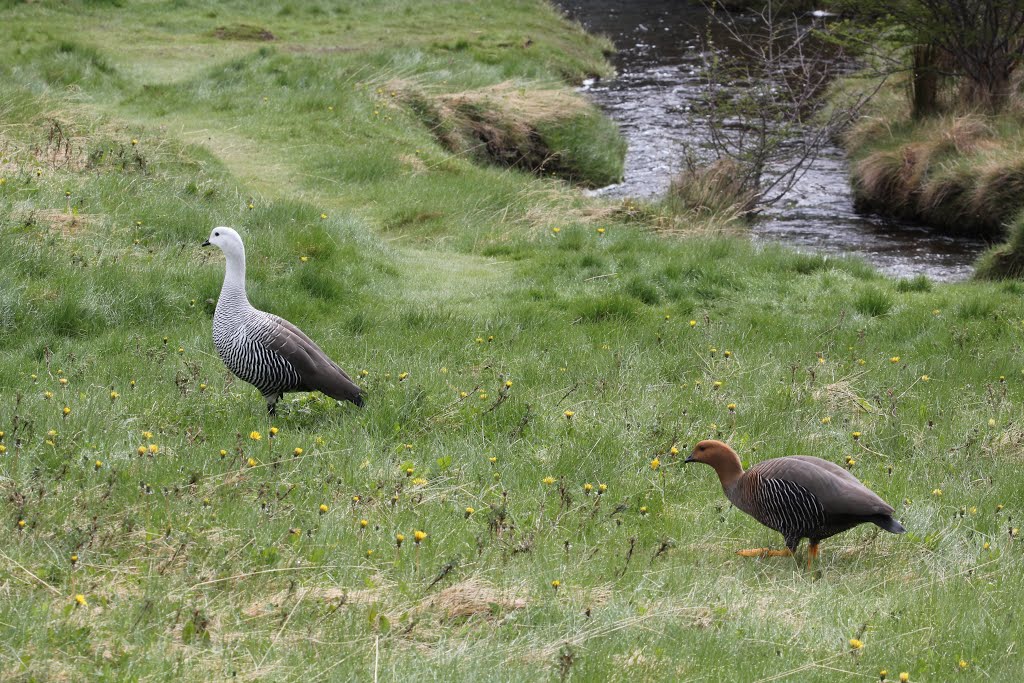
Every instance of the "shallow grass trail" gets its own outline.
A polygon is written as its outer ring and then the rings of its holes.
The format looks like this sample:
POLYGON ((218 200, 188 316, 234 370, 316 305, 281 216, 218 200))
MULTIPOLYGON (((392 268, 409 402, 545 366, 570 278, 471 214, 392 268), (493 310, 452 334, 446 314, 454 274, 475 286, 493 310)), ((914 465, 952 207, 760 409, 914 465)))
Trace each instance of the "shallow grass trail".
POLYGON ((860 261, 800 254, 707 229, 663 238, 657 208, 587 198, 578 189, 621 173, 621 143, 614 129, 567 85, 607 69, 605 40, 587 36, 538 0, 492 2, 178 2, 0 3, 0 530, 0 680, 556 680, 866 680, 905 671, 914 680, 1014 679, 1022 666, 1020 504, 1023 498, 1024 288, 1015 283, 934 284, 924 279, 889 281, 860 261), (783 540, 727 504, 712 471, 681 466, 698 439, 728 440, 745 463, 802 452, 843 464, 893 506, 909 533, 897 538, 865 527, 827 540, 813 574, 789 558, 747 559, 734 555, 740 547, 780 546, 783 540), (269 422, 259 392, 229 375, 213 349, 209 326, 225 269, 219 253, 198 248, 215 224, 236 227, 245 239, 250 301, 297 324, 366 389, 367 407, 340 406, 320 395, 289 394, 269 422), (559 165, 536 168, 510 158, 509 143, 524 127, 559 153, 559 165), (534 93, 568 105, 563 117, 521 104, 534 93), (487 133, 484 156, 460 146, 469 136, 487 133))

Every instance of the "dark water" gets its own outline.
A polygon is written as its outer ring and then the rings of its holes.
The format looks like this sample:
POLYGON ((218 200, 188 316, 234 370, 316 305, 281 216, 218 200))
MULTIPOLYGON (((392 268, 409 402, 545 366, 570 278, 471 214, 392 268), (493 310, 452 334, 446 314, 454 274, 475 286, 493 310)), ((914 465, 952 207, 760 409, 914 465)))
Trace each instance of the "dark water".
MULTIPOLYGON (((597 191, 608 196, 653 197, 665 193, 671 177, 681 169, 686 145, 700 143, 700 126, 691 119, 688 109, 698 101, 701 85, 698 72, 701 66, 699 38, 709 30, 717 32, 704 7, 682 0, 563 0, 559 5, 592 32, 609 36, 619 50, 612 60, 619 74, 614 80, 589 82, 583 88, 619 125, 629 144, 623 183, 597 191)), ((844 157, 840 149, 829 146, 782 203, 771 209, 752 227, 755 240, 779 242, 802 250, 861 256, 889 275, 904 277, 923 274, 935 280, 960 280, 970 276, 974 259, 986 245, 983 241, 948 237, 926 227, 854 212, 844 157)), ((728 49, 729 38, 718 34, 715 43, 728 49)))

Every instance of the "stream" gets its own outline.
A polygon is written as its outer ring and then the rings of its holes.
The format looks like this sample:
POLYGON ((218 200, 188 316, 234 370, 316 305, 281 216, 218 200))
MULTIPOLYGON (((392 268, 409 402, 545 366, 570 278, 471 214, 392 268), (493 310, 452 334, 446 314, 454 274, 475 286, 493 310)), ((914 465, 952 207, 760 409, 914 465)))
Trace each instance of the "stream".
MULTIPOLYGON (((709 29, 709 13, 703 6, 682 0, 562 0, 556 4, 591 32, 610 37, 619 52, 611 58, 618 75, 612 80, 587 81, 581 89, 617 122, 628 143, 624 182, 595 191, 603 196, 653 198, 665 193, 672 176, 682 168, 686 143, 700 144, 699 126, 694 126, 688 111, 701 95, 699 38, 709 29)), ((754 241, 781 243, 799 250, 862 257, 888 276, 901 277, 924 275, 936 281, 966 280, 973 273, 972 263, 987 245, 983 240, 948 236, 926 226, 854 212, 844 152, 835 146, 828 146, 782 202, 766 211, 751 227, 754 241)))

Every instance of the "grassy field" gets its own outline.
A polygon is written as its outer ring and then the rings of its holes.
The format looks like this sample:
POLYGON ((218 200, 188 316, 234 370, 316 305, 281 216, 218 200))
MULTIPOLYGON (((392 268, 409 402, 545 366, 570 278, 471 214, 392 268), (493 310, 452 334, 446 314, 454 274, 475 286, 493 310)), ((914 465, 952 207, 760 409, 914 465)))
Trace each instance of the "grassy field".
POLYGON ((588 37, 537 0, 424 3, 396 0, 380 3, 83 3, 4 3, 0 15, 0 589, 0 680, 97 680, 877 680, 882 669, 890 680, 1016 680, 1022 668, 1023 549, 1018 534, 1024 490, 1024 304, 1022 284, 889 281, 859 262, 753 247, 745 238, 708 233, 666 239, 651 208, 586 199, 564 179, 595 184, 621 173, 621 143, 612 127, 563 85, 606 70, 604 41, 588 37), (892 504, 909 532, 900 538, 863 527, 825 542, 816 572, 785 558, 744 559, 734 551, 782 540, 727 504, 711 469, 680 464, 695 441, 708 436, 730 441, 746 463, 800 451, 844 464, 892 504), (367 388, 365 409, 304 395, 290 396, 271 425, 257 391, 229 376, 211 346, 210 322, 224 269, 220 252, 198 248, 214 225, 234 225, 247 241, 250 299, 300 325, 367 388), (536 165, 509 158, 525 139, 557 153, 557 163, 536 165))

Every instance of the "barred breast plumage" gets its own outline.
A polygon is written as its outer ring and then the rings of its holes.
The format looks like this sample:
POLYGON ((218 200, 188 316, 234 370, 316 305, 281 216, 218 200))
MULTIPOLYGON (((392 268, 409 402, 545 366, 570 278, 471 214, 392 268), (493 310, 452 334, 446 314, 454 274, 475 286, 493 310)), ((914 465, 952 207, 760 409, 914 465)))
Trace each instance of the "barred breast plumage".
POLYGON ((904 527, 892 518, 893 508, 866 487, 848 471, 828 461, 808 456, 791 456, 763 461, 744 473, 737 454, 726 443, 710 440, 699 442, 686 462, 704 462, 716 470, 727 498, 737 507, 770 528, 782 533, 789 552, 794 552, 802 538, 809 538, 808 564, 817 553, 818 542, 863 523, 872 523, 891 533, 904 533, 904 527))
POLYGON ((245 290, 245 262, 244 247, 240 237, 232 228, 219 227, 214 229, 204 246, 212 244, 221 248, 226 258, 225 278, 213 319, 213 341, 219 355, 230 371, 241 379, 255 386, 267 400, 268 410, 273 415, 277 402, 285 392, 318 390, 338 400, 347 400, 361 406, 363 402, 362 392, 342 369, 299 329, 281 317, 256 309, 249 303, 245 290))

